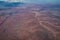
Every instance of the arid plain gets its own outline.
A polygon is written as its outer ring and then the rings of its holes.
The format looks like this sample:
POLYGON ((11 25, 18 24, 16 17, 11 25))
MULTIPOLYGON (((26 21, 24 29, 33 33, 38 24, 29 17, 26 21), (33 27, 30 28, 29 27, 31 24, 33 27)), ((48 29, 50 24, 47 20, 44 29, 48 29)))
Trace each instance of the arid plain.
MULTIPOLYGON (((52 7, 48 6, 50 7, 45 7, 44 5, 38 4, 23 4, 25 5, 14 7, 13 7, 10 9, 0 10, 0 40, 60 40, 60 8, 56 7, 52 7)), ((45 4, 48 5, 50 4, 45 4)))

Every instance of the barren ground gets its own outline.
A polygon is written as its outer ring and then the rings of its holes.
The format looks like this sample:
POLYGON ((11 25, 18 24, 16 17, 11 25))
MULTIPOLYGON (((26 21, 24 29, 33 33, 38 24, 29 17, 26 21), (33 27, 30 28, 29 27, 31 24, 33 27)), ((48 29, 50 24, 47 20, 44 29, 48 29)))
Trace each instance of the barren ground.
POLYGON ((59 8, 45 8, 38 6, 40 5, 34 4, 35 5, 31 4, 26 4, 21 6, 20 6, 12 8, 13 9, 5 10, 0 10, 0 40, 60 40, 60 17, 59 14, 60 16, 60 12, 59 8), (36 5, 37 5, 37 6, 36 7, 36 5))

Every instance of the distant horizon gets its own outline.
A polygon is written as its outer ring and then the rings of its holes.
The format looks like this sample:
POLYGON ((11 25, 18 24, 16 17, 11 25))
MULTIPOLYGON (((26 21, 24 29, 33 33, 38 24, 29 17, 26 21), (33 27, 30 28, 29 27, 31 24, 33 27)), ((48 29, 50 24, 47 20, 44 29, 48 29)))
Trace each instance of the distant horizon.
POLYGON ((11 2, 19 2, 30 3, 60 3, 60 0, 9 0, 11 1, 5 0, 0 0, 0 1, 11 2))

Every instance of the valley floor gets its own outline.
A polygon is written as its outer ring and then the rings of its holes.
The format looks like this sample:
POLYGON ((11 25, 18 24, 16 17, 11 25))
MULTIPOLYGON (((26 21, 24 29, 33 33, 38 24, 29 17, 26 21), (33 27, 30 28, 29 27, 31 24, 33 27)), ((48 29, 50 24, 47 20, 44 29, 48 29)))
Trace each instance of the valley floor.
POLYGON ((35 5, 31 4, 27 4, 20 6, 16 7, 6 10, 0 10, 0 40, 60 40, 60 8, 47 8, 40 5, 34 4, 35 5))

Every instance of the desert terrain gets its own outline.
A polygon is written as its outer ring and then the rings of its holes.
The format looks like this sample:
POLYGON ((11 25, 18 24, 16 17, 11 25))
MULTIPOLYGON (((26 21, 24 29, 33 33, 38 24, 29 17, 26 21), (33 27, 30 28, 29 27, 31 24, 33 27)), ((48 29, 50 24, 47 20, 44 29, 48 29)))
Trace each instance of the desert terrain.
MULTIPOLYGON (((45 5, 37 4, 25 4, 20 6, 14 7, 13 7, 10 9, 6 9, 0 10, 0 40, 60 40, 60 8, 58 7, 53 7, 51 6, 50 8, 49 4, 45 5)), ((6 8, 6 7, 5 6, 5 8, 6 8)))

